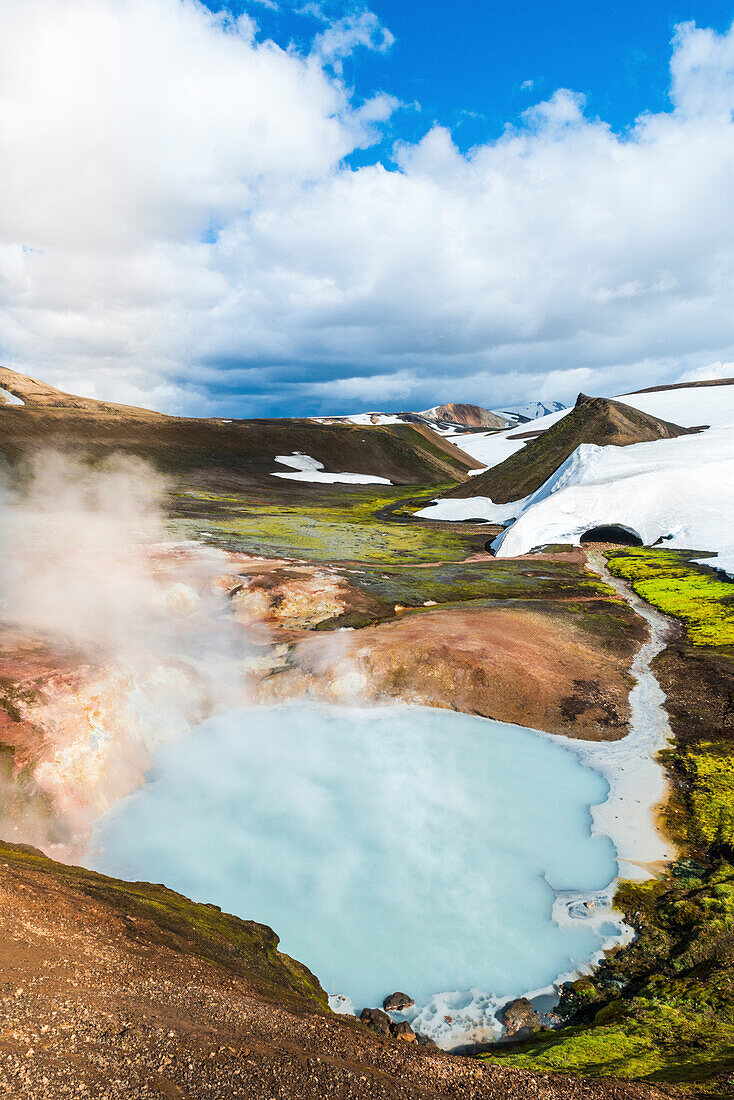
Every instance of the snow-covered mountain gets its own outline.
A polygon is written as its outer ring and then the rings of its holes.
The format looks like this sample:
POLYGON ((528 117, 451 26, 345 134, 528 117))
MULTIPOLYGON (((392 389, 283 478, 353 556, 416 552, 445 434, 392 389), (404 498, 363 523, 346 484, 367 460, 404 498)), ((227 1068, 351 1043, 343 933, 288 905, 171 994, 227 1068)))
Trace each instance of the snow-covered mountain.
POLYGON ((517 414, 502 414, 475 405, 456 403, 448 403, 418 412, 404 411, 393 414, 388 414, 376 411, 358 414, 310 418, 323 422, 348 422, 356 424, 389 425, 400 423, 422 423, 441 433, 459 430, 487 429, 498 430, 515 426, 523 420, 517 414))
POLYGON ((496 414, 500 416, 515 419, 516 423, 523 423, 543 417, 549 414, 560 412, 567 407, 562 403, 557 401, 546 402, 530 401, 527 403, 499 408, 491 410, 496 414))

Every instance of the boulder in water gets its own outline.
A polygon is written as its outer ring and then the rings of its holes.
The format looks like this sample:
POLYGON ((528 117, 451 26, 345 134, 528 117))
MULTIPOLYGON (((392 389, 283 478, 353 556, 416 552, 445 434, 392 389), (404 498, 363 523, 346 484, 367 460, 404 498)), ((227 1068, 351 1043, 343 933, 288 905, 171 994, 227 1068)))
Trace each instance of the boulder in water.
POLYGON ((415 1004, 414 1000, 408 995, 402 992, 395 992, 384 999, 383 1003, 383 1007, 386 1012, 397 1011, 403 1011, 407 1008, 415 1004))
POLYGON ((531 1002, 523 996, 510 1002, 504 1008, 502 1015, 502 1021, 505 1029, 503 1037, 504 1041, 521 1041, 530 1037, 541 1029, 542 1023, 540 1016, 533 1008, 531 1002))

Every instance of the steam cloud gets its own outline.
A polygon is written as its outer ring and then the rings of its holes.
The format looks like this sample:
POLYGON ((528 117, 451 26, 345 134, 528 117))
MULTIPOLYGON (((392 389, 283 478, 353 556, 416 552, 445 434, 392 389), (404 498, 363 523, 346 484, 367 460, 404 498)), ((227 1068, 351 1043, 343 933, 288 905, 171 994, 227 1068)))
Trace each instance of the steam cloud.
POLYGON ((245 701, 250 647, 216 578, 228 569, 226 556, 210 549, 167 542, 162 506, 166 482, 143 461, 117 456, 93 467, 58 453, 45 451, 0 489, 0 621, 15 634, 17 650, 41 647, 46 670, 39 679, 37 662, 30 665, 19 696, 9 701, 23 719, 5 737, 14 747, 14 765, 6 780, 0 836, 32 842, 70 858, 82 854, 92 823, 113 803, 141 783, 157 746, 183 735, 210 714, 245 701))

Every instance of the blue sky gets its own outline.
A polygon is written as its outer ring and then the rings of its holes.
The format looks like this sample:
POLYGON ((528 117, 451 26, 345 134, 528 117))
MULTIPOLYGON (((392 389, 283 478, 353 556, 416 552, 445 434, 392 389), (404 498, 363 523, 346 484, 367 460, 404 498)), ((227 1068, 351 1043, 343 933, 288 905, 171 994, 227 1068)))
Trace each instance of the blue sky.
POLYGON ((0 175, 0 362, 76 392, 183 413, 264 416, 417 409, 453 400, 497 407, 531 399, 573 401, 579 391, 611 394, 682 378, 734 374, 734 3, 715 0, 617 1, 466 0, 459 5, 424 1, 249 0, 222 11, 214 0, 88 0, 4 0, 0 7, 0 161, 13 169, 0 175))
MULTIPOLYGON (((497 136, 533 102, 562 86, 586 95, 590 112, 603 118, 617 130, 628 126, 641 112, 668 110, 670 43, 676 24, 689 21, 724 32, 734 20, 734 3, 717 0, 497 0, 461 0, 453 5, 435 0, 377 0, 369 6, 396 39, 386 54, 358 50, 344 65, 344 79, 365 98, 381 87, 409 106, 397 114, 389 135, 416 141, 434 121, 451 128, 457 145, 463 150, 497 136)), ((305 49, 320 23, 313 15, 301 14, 307 1, 284 2, 274 11, 253 0, 223 5, 217 0, 207 0, 211 10, 246 11, 256 19, 262 33, 282 45, 292 42, 305 49)), ((320 11, 335 19, 356 7, 350 3, 319 3, 320 11)), ((374 159, 376 152, 389 156, 389 142, 353 158, 355 163, 374 159)))

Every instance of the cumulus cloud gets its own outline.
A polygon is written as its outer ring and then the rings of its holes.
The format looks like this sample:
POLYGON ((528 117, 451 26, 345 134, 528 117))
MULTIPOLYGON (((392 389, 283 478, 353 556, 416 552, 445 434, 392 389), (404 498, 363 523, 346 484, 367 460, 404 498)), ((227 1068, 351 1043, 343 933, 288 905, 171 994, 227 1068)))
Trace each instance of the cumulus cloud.
POLYGON ((734 190, 734 35, 681 24, 671 45, 671 110, 642 116, 623 134, 589 114, 582 95, 564 88, 532 107, 498 139, 462 154, 447 129, 433 125, 418 143, 396 145, 392 159, 352 169, 346 157, 380 137, 398 104, 387 92, 359 103, 340 76, 339 61, 355 48, 387 49, 392 36, 363 8, 321 28, 307 54, 260 39, 252 20, 214 14, 193 0, 6 0, 0 7, 0 156, 7 169, 0 180, 0 294, 6 311, 0 350, 7 364, 80 392, 186 412, 340 412, 384 404, 425 407, 447 399, 494 404, 532 396, 571 398, 580 378, 588 390, 619 392, 734 359, 734 229, 730 197, 734 190))
POLYGON ((359 47, 365 48, 379 52, 386 52, 394 42, 394 37, 374 13, 368 10, 353 12, 330 23, 327 29, 316 35, 313 45, 313 53, 326 64, 341 72, 341 62, 359 47))

